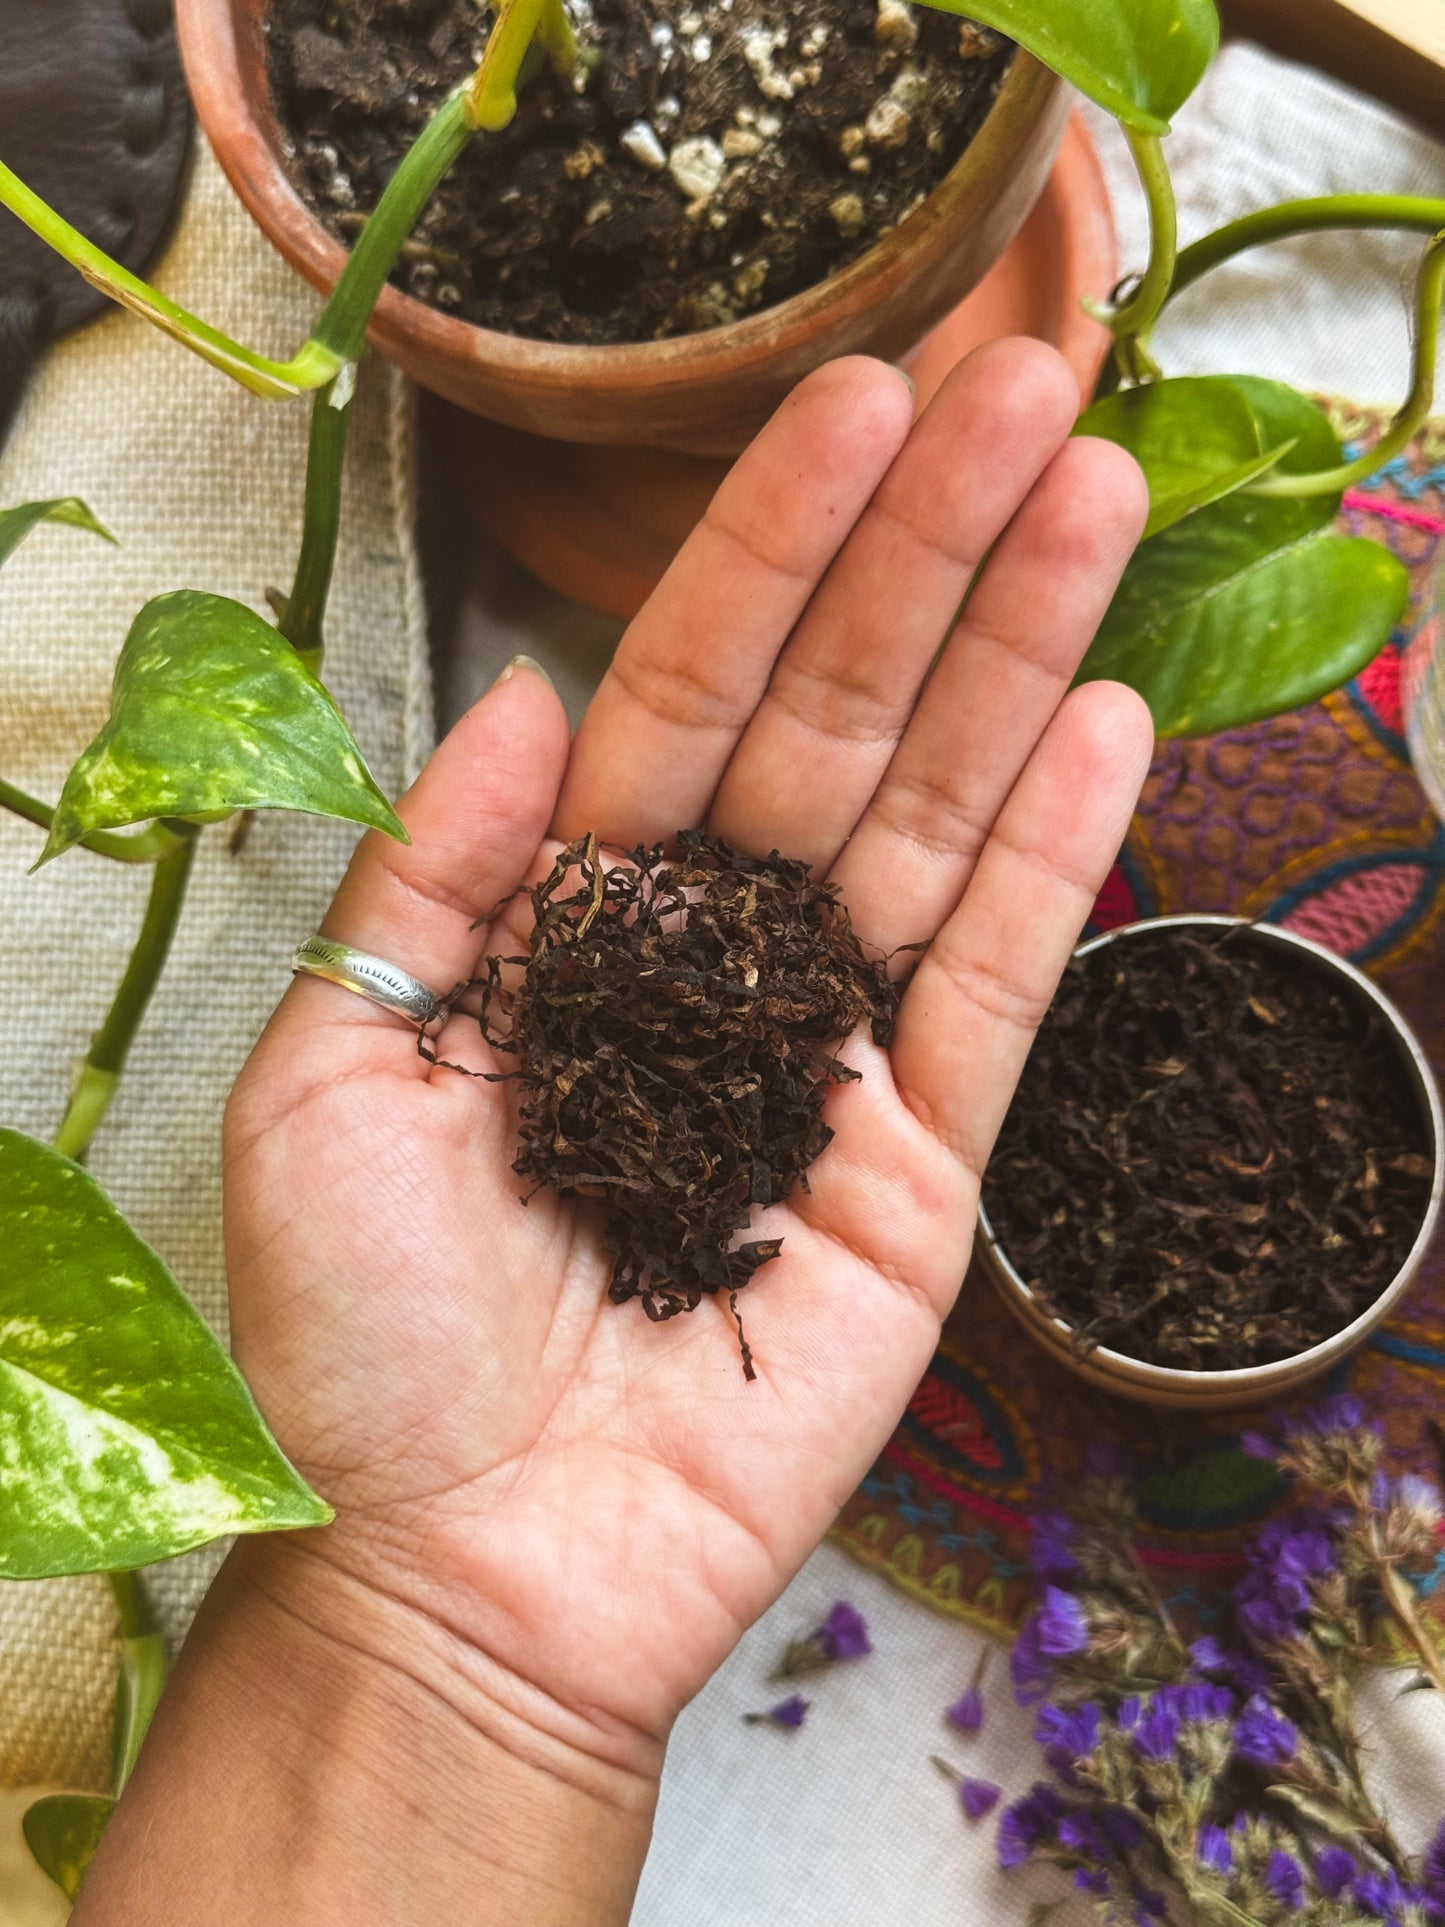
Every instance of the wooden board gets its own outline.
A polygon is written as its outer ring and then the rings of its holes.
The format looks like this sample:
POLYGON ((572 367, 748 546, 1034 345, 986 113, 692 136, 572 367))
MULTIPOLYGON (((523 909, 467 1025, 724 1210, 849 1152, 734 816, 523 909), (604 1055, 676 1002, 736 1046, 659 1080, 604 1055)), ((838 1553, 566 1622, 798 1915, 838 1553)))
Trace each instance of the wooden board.
POLYGON ((1445 138, 1445 0, 1220 0, 1227 31, 1251 37, 1287 55, 1313 64, 1420 121, 1430 131, 1445 138))

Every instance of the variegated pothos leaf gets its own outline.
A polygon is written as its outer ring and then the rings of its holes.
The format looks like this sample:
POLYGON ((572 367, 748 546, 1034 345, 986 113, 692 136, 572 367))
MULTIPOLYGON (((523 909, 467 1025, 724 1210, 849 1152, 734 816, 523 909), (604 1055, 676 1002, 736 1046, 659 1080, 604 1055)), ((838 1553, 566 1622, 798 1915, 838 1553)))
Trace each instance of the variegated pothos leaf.
POLYGON ((40 862, 46 861, 96 829, 114 829, 160 816, 214 820, 242 809, 282 808, 351 820, 405 839, 404 831, 330 696, 287 641, 250 609, 230 599, 198 591, 178 591, 154 599, 136 616, 116 666, 109 720, 68 776, 40 862))
POLYGON ((332 1515, 282 1456, 238 1371, 155 1253, 134 1233, 91 1175, 60 1153, 14 1130, 0 1128, 0 1577, 19 1579, 141 1566, 228 1534, 323 1525, 332 1515))

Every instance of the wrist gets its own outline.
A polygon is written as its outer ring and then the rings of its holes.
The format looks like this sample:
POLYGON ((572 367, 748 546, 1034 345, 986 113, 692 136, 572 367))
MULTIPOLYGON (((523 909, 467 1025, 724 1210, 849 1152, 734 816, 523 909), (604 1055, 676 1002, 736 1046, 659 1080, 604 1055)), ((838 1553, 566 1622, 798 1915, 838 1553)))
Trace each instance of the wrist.
POLYGON ((238 1927, 294 1917, 316 1927, 373 1918, 397 1927, 481 1918, 497 1926, 602 1927, 627 1920, 650 1833, 662 1747, 650 1759, 487 1661, 412 1607, 379 1594, 294 1542, 246 1542, 233 1553, 202 1610, 74 1916, 76 1927, 148 1927, 173 1920, 175 1893, 204 1873, 210 1910, 187 1915, 199 1927, 238 1927))

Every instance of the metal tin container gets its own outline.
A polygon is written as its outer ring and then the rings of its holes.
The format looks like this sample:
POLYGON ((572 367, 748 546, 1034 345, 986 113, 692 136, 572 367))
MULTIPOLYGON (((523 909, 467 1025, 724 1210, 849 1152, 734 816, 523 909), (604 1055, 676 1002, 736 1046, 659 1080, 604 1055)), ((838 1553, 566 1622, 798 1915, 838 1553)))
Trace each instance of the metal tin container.
POLYGON ((1100 1389, 1155 1405, 1201 1411, 1252 1404, 1303 1385, 1354 1352, 1395 1306, 1415 1278, 1435 1232, 1445 1191, 1445 1122, 1438 1085, 1421 1046, 1401 1014, 1374 983, 1353 966, 1315 942, 1278 927, 1225 916, 1184 915, 1148 920, 1124 926, 1079 947, 1081 956, 1144 933, 1172 929, 1200 931, 1236 928, 1248 931, 1247 941, 1284 951, 1331 977, 1339 988, 1372 1006, 1382 1017, 1418 1103, 1430 1144, 1433 1178, 1429 1200, 1416 1237, 1398 1272, 1377 1298, 1347 1326, 1320 1343, 1292 1357, 1246 1368, 1210 1371, 1157 1366, 1102 1347, 1079 1353, 1072 1328, 1048 1312, 1008 1259, 981 1204, 978 1217, 978 1251, 991 1278, 1016 1316, 1058 1361, 1100 1389))

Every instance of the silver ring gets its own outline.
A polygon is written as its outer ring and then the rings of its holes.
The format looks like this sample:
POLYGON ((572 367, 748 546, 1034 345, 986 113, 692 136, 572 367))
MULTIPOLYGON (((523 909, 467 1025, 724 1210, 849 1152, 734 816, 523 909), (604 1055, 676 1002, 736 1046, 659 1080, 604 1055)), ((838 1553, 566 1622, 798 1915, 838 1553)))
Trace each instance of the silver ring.
POLYGON ((358 995, 423 1027, 444 1011, 444 1000, 408 972, 376 956, 318 935, 309 938, 296 949, 292 961, 293 971, 318 976, 358 995))

